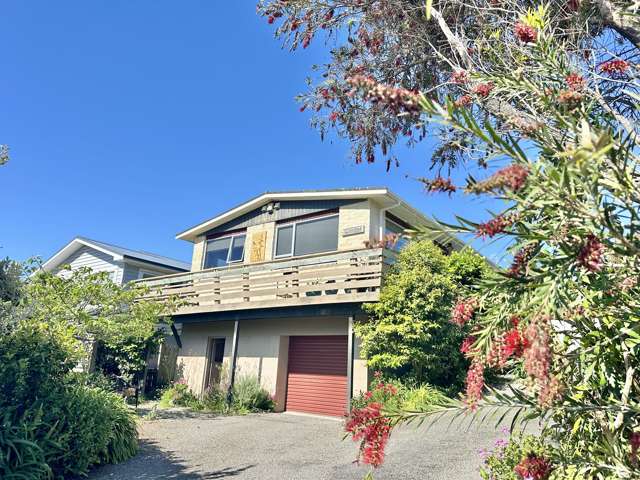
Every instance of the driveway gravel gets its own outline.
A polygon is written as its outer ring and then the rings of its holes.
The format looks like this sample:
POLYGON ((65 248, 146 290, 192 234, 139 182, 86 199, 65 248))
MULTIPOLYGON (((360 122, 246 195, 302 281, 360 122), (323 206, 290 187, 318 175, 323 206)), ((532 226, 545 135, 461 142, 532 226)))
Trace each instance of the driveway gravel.
MULTIPOLYGON (((358 446, 349 439, 343 440, 342 423, 334 419, 290 414, 261 414, 227 417, 182 411, 159 411, 159 419, 142 421, 140 428, 141 450, 136 457, 122 464, 105 466, 94 470, 89 476, 89 480, 201 480, 205 479, 314 480, 361 480, 368 469, 354 463, 358 446)), ((384 465, 375 473, 376 480, 412 480, 455 480, 478 479, 478 468, 481 462, 479 449, 491 448, 495 440, 503 435, 491 426, 467 427, 466 423, 462 425, 444 419, 431 426, 403 427, 393 432, 387 450, 387 458, 384 465)))

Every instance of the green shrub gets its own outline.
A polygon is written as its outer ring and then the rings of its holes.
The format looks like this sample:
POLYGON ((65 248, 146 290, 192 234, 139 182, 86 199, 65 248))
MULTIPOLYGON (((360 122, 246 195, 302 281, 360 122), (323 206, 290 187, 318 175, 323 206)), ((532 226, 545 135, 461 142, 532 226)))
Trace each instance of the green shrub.
POLYGON ((233 409, 240 413, 246 412, 265 411, 273 411, 275 404, 271 396, 261 385, 257 377, 250 375, 239 378, 235 383, 233 390, 233 409))
POLYGON ((227 398, 226 392, 218 387, 211 387, 207 389, 202 397, 201 403, 204 410, 221 413, 228 411, 227 402, 227 398))
POLYGON ((45 448, 56 445, 51 445, 51 435, 38 435, 42 427, 41 411, 34 412, 29 411, 18 417, 15 412, 7 410, 0 421, 0 478, 7 480, 47 479, 51 477, 52 471, 46 460, 45 448))
POLYGON ((137 434, 134 416, 119 396, 101 389, 89 387, 76 376, 69 373, 74 363, 69 360, 68 352, 53 336, 35 328, 20 328, 8 335, 0 337, 0 409, 3 413, 0 441, 0 478, 39 480, 51 476, 59 478, 86 474, 93 465, 108 462, 121 461, 134 455, 137 450, 137 434))
MULTIPOLYGON (((508 439, 500 439, 496 441, 494 449, 492 451, 485 454, 484 462, 480 470, 480 475, 483 480, 521 480, 521 477, 515 473, 516 468, 527 456, 532 455, 543 458, 549 458, 551 453, 549 446, 545 445, 544 441, 539 437, 527 434, 514 434, 508 439)), ((560 471, 554 471, 549 479, 559 479, 563 477, 560 471)))
POLYGON ((187 407, 197 410, 202 410, 203 408, 201 403, 197 396, 190 391, 188 385, 183 380, 179 380, 171 385, 163 391, 160 397, 159 405, 163 408, 178 406, 187 407))
POLYGON ((352 408, 362 408, 373 402, 384 404, 384 409, 388 411, 402 410, 407 411, 427 411, 432 410, 433 406, 445 403, 449 398, 438 389, 432 386, 426 384, 418 386, 410 384, 406 384, 396 379, 388 380, 384 380, 381 378, 376 378, 371 383, 369 391, 361 393, 352 399, 352 408))

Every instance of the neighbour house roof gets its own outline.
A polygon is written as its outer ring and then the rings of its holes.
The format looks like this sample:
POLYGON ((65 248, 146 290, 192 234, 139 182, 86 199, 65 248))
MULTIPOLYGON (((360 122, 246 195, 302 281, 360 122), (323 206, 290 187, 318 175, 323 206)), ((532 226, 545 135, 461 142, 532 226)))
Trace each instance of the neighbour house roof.
MULTIPOLYGON (((214 217, 190 228, 176 235, 177 239, 194 242, 198 236, 220 225, 271 202, 278 201, 305 200, 332 200, 336 199, 349 200, 373 200, 388 212, 417 228, 437 228, 435 222, 429 219, 423 214, 406 203, 386 187, 369 187, 361 188, 317 190, 282 191, 278 192, 266 192, 256 197, 214 217)), ((457 237, 443 234, 459 247, 463 245, 457 237)))
POLYGON ((51 271, 63 264, 68 257, 83 246, 87 246, 112 256, 115 261, 121 261, 130 260, 139 261, 174 270, 181 271, 190 271, 190 264, 185 262, 147 252, 129 249, 104 242, 98 241, 84 237, 78 236, 61 249, 43 264, 42 268, 46 271, 51 271))

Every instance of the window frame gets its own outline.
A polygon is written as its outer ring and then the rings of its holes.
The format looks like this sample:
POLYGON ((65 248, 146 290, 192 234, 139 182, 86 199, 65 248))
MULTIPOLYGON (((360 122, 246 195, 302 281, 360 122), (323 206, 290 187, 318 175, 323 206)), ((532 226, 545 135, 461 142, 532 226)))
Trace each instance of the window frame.
MULTIPOLYGON (((339 212, 335 212, 326 215, 316 216, 312 218, 304 219, 292 219, 291 221, 283 222, 282 224, 276 225, 276 229, 274 237, 273 248, 273 259, 291 258, 296 257, 295 252, 297 225, 300 224, 323 220, 334 217, 339 217, 339 212), (277 255, 278 235, 279 230, 290 226, 294 229, 292 231, 291 248, 289 254, 285 254, 277 255)), ((306 255, 312 255, 338 251, 337 247, 335 250, 328 250, 306 255)), ((338 241, 339 239, 339 226, 338 228, 338 241)), ((305 256, 304 254, 299 256, 305 256)))
POLYGON ((223 235, 205 239, 204 252, 203 252, 201 268, 202 270, 228 267, 232 265, 237 264, 244 262, 247 232, 243 231, 227 235, 223 235), (225 239, 230 239, 229 245, 227 249, 226 264, 227 265, 215 267, 206 267, 207 249, 208 243, 211 241, 223 240, 225 239), (242 255, 240 259, 231 261, 230 256, 233 249, 233 244, 236 237, 245 237, 245 242, 243 246, 242 255))

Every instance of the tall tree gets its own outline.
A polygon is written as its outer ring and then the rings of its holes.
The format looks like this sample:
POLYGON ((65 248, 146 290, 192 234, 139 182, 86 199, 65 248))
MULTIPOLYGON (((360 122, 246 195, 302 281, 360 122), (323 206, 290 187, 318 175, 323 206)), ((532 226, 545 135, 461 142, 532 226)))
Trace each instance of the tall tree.
MULTIPOLYGON (((638 5, 628 1, 575 1, 523 2, 510 0, 413 2, 397 0, 345 1, 296 0, 265 3, 260 9, 292 45, 307 44, 320 30, 336 36, 338 43, 318 85, 308 97, 310 105, 332 107, 338 133, 353 139, 356 156, 363 152, 371 159, 378 147, 382 153, 405 132, 417 128, 435 140, 435 165, 478 164, 489 171, 479 179, 469 177, 465 185, 456 185, 440 172, 425 181, 429 191, 488 196, 506 201, 504 209, 487 219, 463 220, 444 229, 472 232, 485 239, 512 238, 513 265, 482 283, 478 294, 460 300, 452 311, 452 322, 465 327, 473 319, 476 325, 464 345, 471 362, 464 401, 455 407, 461 412, 505 406, 521 419, 541 418, 547 453, 526 452, 507 478, 560 478, 613 479, 638 478, 640 443, 640 307, 638 281, 640 273, 640 178, 638 57, 640 46, 638 5), (504 369, 514 375, 511 390, 485 396, 484 373, 488 367, 504 369)), ((362 421, 390 425, 363 414, 362 421)), ((407 412, 400 420, 416 418, 407 412)))

